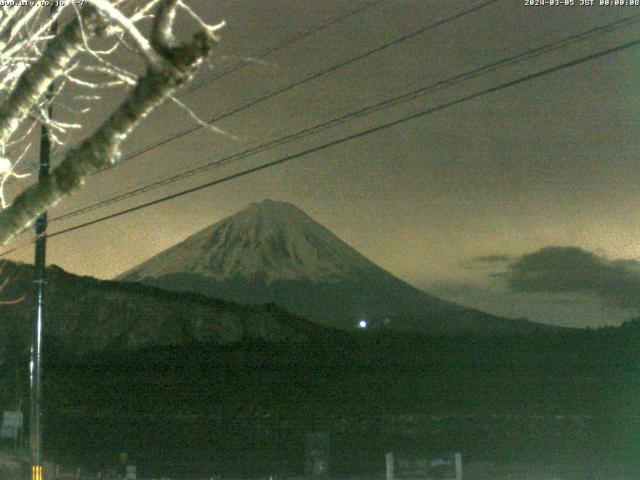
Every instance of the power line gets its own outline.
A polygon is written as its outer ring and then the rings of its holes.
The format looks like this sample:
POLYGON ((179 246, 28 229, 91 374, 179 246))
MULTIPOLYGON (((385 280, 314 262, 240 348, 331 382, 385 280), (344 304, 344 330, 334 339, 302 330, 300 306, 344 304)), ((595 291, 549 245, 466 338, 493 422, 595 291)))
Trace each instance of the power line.
MULTIPOLYGON (((307 82, 352 63, 385 49, 414 37, 420 34, 456 19, 482 9, 500 1, 501 0, 487 0, 485 2, 435 22, 387 43, 368 51, 360 55, 333 66, 326 70, 319 72, 280 90, 272 93, 240 108, 242 109, 247 108, 260 102, 291 89, 303 83, 307 82)), ((131 159, 194 131, 198 130, 203 127, 200 125, 185 131, 181 132, 129 155, 120 160, 116 165, 120 164, 131 159)), ((223 114, 222 117, 226 117, 238 112, 237 108, 236 110, 223 114)), ((211 119, 206 123, 212 123, 220 119, 221 117, 211 119)), ((98 174, 113 167, 108 167, 94 173, 98 174)), ((6 255, 6 253, 0 253, 0 257, 6 255)))
POLYGON ((587 55, 574 60, 541 70, 475 93, 383 124, 330 142, 295 153, 267 163, 238 172, 216 180, 169 195, 77 225, 48 234, 49 238, 58 236, 121 216, 161 203, 251 174, 278 165, 339 145, 373 134, 378 132, 443 110, 504 89, 508 88, 587 62, 600 58, 640 45, 640 40, 635 40, 618 46, 587 55))
MULTIPOLYGON (((487 0, 485 2, 442 19, 360 54, 315 73, 248 102, 231 110, 213 117, 204 123, 211 124, 227 118, 291 90, 297 87, 322 77, 370 56, 406 41, 435 28, 480 10, 500 1, 501 0, 487 0)), ((157 142, 142 148, 123 157, 115 166, 120 165, 130 160, 203 128, 203 125, 197 125, 177 133, 157 142)), ((113 165, 94 172, 98 174, 113 168, 113 165)))
MULTIPOLYGON (((274 46, 268 48, 252 58, 259 60, 279 51, 311 36, 316 33, 365 11, 387 0, 373 0, 341 13, 335 17, 331 18, 304 31, 274 46)), ((227 69, 222 72, 204 80, 181 91, 175 97, 181 98, 206 85, 212 83, 240 70, 253 63, 249 61, 242 61, 234 66, 227 69)), ((135 152, 122 160, 127 160, 139 154, 135 152)), ((101 173, 104 169, 97 172, 95 173, 101 173)))
MULTIPOLYGON (((367 10, 381 3, 386 0, 377 0, 360 5, 353 9, 343 12, 337 16, 310 28, 305 31, 274 46, 266 49, 255 57, 255 59, 262 59, 280 50, 296 43, 322 30, 367 10)), ((240 63, 220 73, 187 88, 180 93, 181 97, 189 94, 207 84, 214 82, 227 76, 251 64, 251 62, 245 61, 241 61, 240 63)))
POLYGON ((640 20, 640 13, 602 26, 593 28, 518 54, 454 76, 450 78, 383 101, 329 120, 257 146, 182 172, 154 182, 145 184, 132 190, 61 215, 55 217, 50 221, 58 221, 80 215, 103 207, 156 189, 199 174, 211 169, 226 165, 260 152, 274 148, 322 131, 347 121, 377 112, 390 107, 413 100, 418 97, 467 80, 479 77, 503 67, 515 65, 542 55, 612 31, 619 28, 627 27, 640 20))
MULTIPOLYGON (((430 30, 499 2, 501 0, 488 0, 483 3, 459 12, 430 24, 370 50, 320 71, 249 102, 228 112, 213 117, 205 122, 211 124, 231 116, 261 103, 276 96, 291 90, 301 85, 319 78, 374 54, 415 37, 430 30)), ((203 125, 196 125, 133 152, 123 157, 115 166, 120 165, 126 162, 201 129, 203 125)), ((76 211, 57 217, 51 220, 59 220, 76 214, 76 211)), ((94 175, 110 170, 114 167, 110 166, 97 171, 94 175)), ((256 148, 264 148, 262 145, 256 148)))

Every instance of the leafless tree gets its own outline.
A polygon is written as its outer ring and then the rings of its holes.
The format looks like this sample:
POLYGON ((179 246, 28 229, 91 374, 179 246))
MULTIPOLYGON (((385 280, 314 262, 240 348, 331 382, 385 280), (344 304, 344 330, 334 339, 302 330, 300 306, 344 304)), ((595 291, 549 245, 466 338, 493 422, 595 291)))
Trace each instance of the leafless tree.
POLYGON ((6 244, 35 220, 39 215, 82 186, 88 175, 118 162, 122 145, 140 122, 151 112, 167 100, 179 102, 173 95, 178 88, 190 81, 217 41, 217 32, 224 24, 208 25, 182 0, 89 0, 81 2, 57 0, 60 5, 54 12, 37 2, 30 6, 20 5, 20 0, 16 0, 14 5, 0 8, 0 245, 6 244), (61 162, 53 169, 49 178, 27 187, 9 203, 4 194, 5 183, 22 176, 20 163, 33 139, 32 130, 41 123, 47 124, 54 143, 64 146, 61 162), (82 140, 69 144, 70 132, 80 128, 87 101, 100 102, 107 90, 118 87, 127 89, 124 99, 101 124, 92 126, 82 140), (143 59, 145 69, 136 75, 112 61, 112 54, 119 49, 132 51, 143 59), (188 41, 179 42, 174 34, 174 24, 179 13, 183 13, 196 23, 197 31, 188 41), (53 121, 48 114, 50 102, 59 102, 62 97, 68 101, 60 106, 77 114, 78 122, 53 121), (57 30, 50 29, 54 21, 60 24, 57 30))

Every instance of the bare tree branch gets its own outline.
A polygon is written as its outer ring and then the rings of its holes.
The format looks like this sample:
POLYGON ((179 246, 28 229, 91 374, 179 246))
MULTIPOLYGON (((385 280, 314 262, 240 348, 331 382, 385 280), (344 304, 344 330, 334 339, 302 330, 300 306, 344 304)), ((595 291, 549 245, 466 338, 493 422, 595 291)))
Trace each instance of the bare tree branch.
POLYGON ((37 62, 24 72, 17 84, 7 99, 0 107, 0 144, 6 143, 45 92, 51 83, 57 78, 64 73, 67 66, 82 45, 82 29, 91 34, 95 34, 104 28, 105 24, 102 18, 94 7, 87 5, 82 8, 82 18, 71 21, 61 33, 50 40, 44 52, 37 62))
MULTIPOLYGON (((0 245, 4 245, 42 213, 79 188, 90 174, 119 160, 121 144, 135 127, 153 110, 166 100, 181 85, 192 78, 195 71, 209 53, 215 41, 210 31, 198 32, 188 44, 176 45, 172 31, 178 0, 161 0, 156 13, 151 39, 151 44, 160 61, 148 62, 146 74, 139 78, 135 86, 123 102, 95 132, 78 145, 67 152, 60 165, 53 170, 50 177, 24 190, 9 207, 0 212, 0 245)), ((63 74, 73 54, 82 44, 81 27, 95 33, 102 21, 93 10, 90 17, 94 20, 85 22, 74 29, 65 29, 61 35, 66 39, 54 43, 57 49, 50 46, 45 53, 46 61, 40 61, 32 66, 42 73, 26 75, 30 78, 35 77, 27 85, 37 81, 37 85, 21 95, 35 100, 41 85, 63 74)), ((13 120, 0 122, 0 142, 12 128, 18 117, 12 116, 13 120)), ((34 104, 21 100, 20 107, 27 110, 34 104)), ((0 121, 3 112, 0 106, 0 121)))
POLYGON ((160 0, 160 6, 152 24, 151 43, 157 50, 161 51, 166 48, 172 48, 175 44, 175 40, 172 29, 175 18, 176 10, 178 4, 178 0, 160 0))

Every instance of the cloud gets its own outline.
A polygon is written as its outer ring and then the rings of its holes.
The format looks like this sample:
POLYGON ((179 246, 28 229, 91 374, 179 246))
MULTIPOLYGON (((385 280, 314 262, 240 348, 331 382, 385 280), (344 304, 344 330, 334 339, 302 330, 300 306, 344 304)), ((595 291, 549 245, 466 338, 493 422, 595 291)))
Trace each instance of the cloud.
POLYGON ((512 258, 508 255, 502 254, 493 254, 495 255, 490 255, 478 256, 474 258, 474 261, 478 263, 493 264, 505 263, 509 262, 512 258))
POLYGON ((506 273, 503 277, 511 289, 518 292, 559 294, 574 293, 595 296, 609 305, 625 309, 640 310, 640 262, 628 259, 612 260, 577 247, 553 247, 544 248, 533 253, 524 255, 508 266, 506 273))
POLYGON ((469 258, 461 262, 461 266, 466 270, 479 271, 507 266, 513 259, 511 256, 504 254, 490 254, 488 255, 482 255, 469 258))

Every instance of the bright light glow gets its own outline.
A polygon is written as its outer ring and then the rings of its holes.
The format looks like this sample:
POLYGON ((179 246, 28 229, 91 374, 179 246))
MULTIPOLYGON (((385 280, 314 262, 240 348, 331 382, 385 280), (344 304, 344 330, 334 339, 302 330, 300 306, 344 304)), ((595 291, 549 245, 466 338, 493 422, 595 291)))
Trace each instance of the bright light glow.
POLYGON ((363 329, 368 327, 366 326, 368 325, 366 320, 360 320, 358 326, 363 329))
POLYGON ((8 172, 11 168, 12 165, 10 160, 6 157, 2 156, 0 156, 0 174, 8 172))

